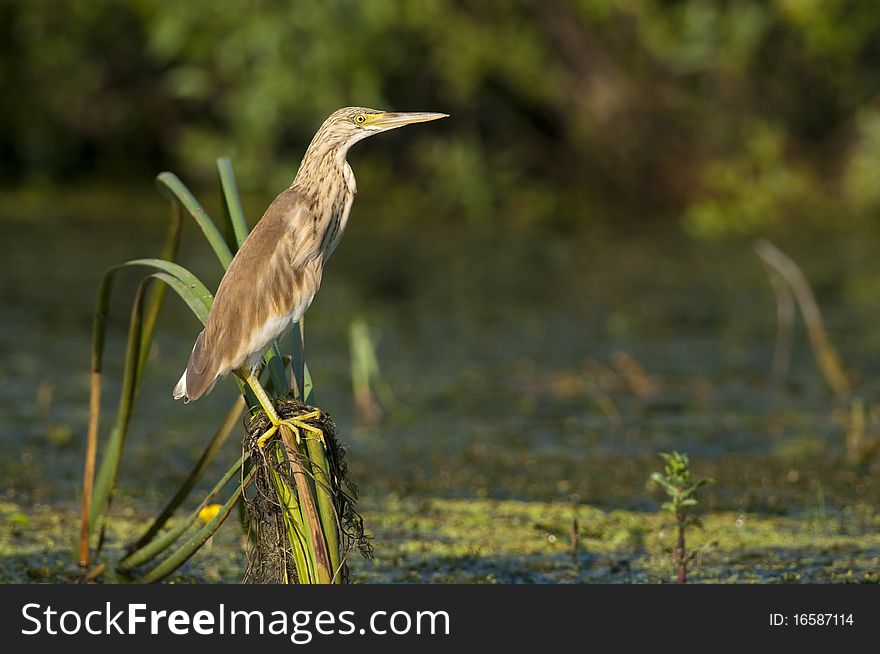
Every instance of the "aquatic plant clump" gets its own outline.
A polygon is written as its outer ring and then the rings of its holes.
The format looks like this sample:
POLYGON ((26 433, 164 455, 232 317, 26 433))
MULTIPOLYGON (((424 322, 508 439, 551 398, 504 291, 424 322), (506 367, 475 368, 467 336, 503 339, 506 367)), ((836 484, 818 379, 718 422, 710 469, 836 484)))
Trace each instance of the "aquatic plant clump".
MULTIPOLYGON (((355 508, 358 492, 357 485, 349 479, 345 445, 341 443, 334 420, 324 412, 317 418, 304 419, 306 424, 322 433, 326 473, 320 461, 316 461, 305 445, 306 439, 317 439, 313 434, 303 430, 293 448, 281 437, 272 438, 261 448, 256 441, 270 426, 270 421, 262 411, 245 418, 245 436, 243 442, 243 454, 250 454, 255 471, 253 486, 243 498, 249 543, 247 569, 244 579, 245 583, 302 583, 303 561, 314 555, 314 549, 306 546, 308 518, 306 509, 314 497, 329 498, 335 518, 331 525, 323 524, 324 532, 329 542, 334 535, 326 532, 335 528, 335 540, 339 542, 340 564, 333 574, 336 583, 349 583, 350 575, 346 560, 357 549, 364 558, 371 559, 373 555, 372 546, 364 531, 363 520, 355 508), (311 497, 303 498, 301 493, 308 493, 311 497)), ((279 399, 274 403, 278 414, 285 421, 315 413, 316 409, 296 399, 279 399)))

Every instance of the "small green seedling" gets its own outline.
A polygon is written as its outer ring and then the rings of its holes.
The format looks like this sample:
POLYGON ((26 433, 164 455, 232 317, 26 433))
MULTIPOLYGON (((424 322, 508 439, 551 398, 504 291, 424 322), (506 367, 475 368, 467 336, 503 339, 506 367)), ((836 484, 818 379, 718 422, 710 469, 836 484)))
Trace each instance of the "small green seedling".
POLYGON ((659 453, 665 462, 664 473, 655 472, 651 474, 650 479, 662 487, 670 499, 660 506, 676 516, 678 536, 675 552, 677 579, 679 583, 687 583, 687 568, 696 553, 687 551, 685 536, 687 528, 691 526, 702 527, 701 521, 695 516, 688 514, 697 504, 696 492, 699 488, 715 481, 708 478, 693 481, 688 456, 674 451, 670 453, 659 453))

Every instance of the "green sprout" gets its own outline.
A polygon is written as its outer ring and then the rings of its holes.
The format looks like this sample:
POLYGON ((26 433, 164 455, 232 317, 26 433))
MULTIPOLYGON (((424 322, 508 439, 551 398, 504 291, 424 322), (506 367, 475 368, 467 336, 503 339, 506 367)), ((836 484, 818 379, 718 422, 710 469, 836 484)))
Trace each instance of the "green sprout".
POLYGON ((694 481, 689 465, 689 459, 687 455, 674 451, 670 453, 659 453, 665 462, 663 473, 653 472, 649 479, 662 487, 670 499, 661 505, 661 509, 674 513, 677 523, 678 536, 675 552, 675 561, 678 583, 687 583, 687 566, 697 553, 687 551, 686 540, 686 530, 691 526, 702 527, 701 519, 688 513, 698 504, 695 494, 699 488, 715 481, 709 478, 705 478, 694 481))

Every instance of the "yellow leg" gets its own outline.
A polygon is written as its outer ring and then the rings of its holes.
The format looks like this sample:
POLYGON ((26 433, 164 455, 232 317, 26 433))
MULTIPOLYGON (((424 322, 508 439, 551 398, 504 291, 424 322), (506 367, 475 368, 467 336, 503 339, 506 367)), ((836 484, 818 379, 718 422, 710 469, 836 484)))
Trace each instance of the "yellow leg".
POLYGON ((280 420, 272 402, 259 380, 251 370, 242 369, 241 372, 243 378, 253 391, 267 416, 276 427, 280 420))
POLYGON ((278 415, 270 398, 253 372, 242 370, 242 376, 255 394, 261 406, 272 424, 270 428, 256 440, 257 447, 264 447, 266 442, 274 435, 282 424, 287 425, 294 433, 297 443, 301 442, 300 430, 315 434, 326 448, 326 443, 322 430, 306 423, 306 420, 320 419, 321 415, 318 410, 289 419, 281 419, 278 415))

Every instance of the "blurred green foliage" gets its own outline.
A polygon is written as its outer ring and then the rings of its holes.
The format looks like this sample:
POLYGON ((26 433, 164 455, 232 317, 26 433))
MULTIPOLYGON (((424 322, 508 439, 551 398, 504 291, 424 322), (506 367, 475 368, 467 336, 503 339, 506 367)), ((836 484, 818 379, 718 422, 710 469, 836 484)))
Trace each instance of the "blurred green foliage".
POLYGON ((693 233, 753 232, 770 225, 869 217, 880 209, 880 3, 857 0, 369 0, 285 1, 24 0, 0 2, 0 169, 7 184, 40 179, 55 181, 93 175, 144 175, 171 167, 190 180, 208 180, 217 155, 232 156, 245 189, 276 190, 288 183, 315 127, 335 108, 348 104, 452 113, 452 122, 389 137, 394 144, 357 150, 359 179, 385 190, 383 211, 393 218, 425 210, 492 228, 536 223, 567 228, 579 223, 628 219, 682 220, 693 233), (403 174, 411 183, 393 184, 403 174))

